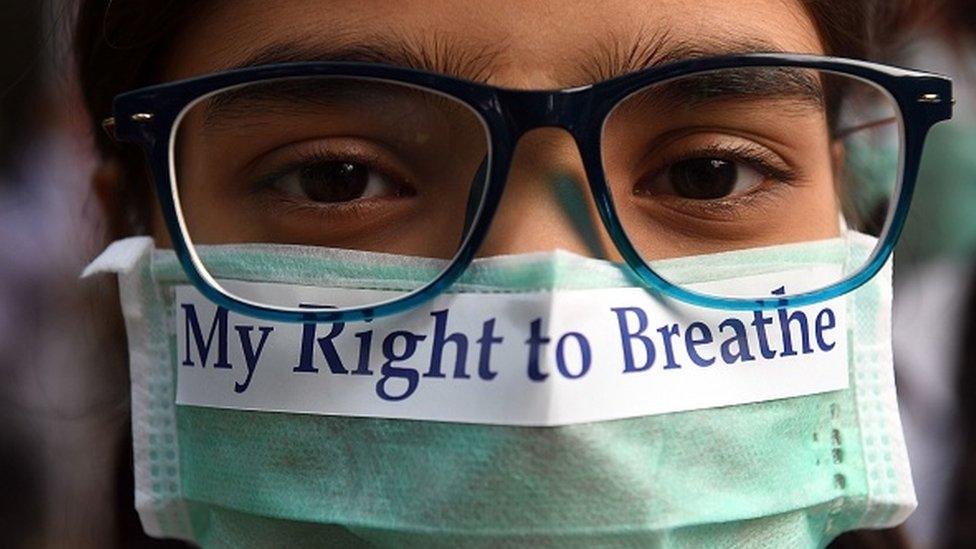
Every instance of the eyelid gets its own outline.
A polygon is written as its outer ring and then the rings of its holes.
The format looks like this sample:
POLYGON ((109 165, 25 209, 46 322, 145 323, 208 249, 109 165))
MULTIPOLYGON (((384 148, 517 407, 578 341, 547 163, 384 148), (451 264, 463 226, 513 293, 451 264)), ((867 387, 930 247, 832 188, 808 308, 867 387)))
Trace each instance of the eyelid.
POLYGON ((684 127, 673 129, 656 136, 646 145, 646 151, 638 161, 637 166, 653 165, 657 158, 669 147, 682 140, 696 138, 703 139, 707 138, 714 142, 717 138, 749 142, 768 150, 779 157, 783 156, 773 151, 777 144, 775 140, 751 133, 743 132, 741 129, 710 125, 684 127))
MULTIPOLYGON (((703 223, 732 222, 755 211, 762 212, 769 206, 769 201, 774 199, 791 186, 790 180, 784 184, 770 184, 765 180, 758 185, 742 193, 714 199, 700 200, 665 194, 655 195, 653 200, 637 202, 644 207, 653 207, 690 220, 703 223)), ((642 193, 634 193, 638 198, 642 197, 642 193)), ((657 171, 652 177, 657 177, 661 171, 657 171)))
POLYGON ((729 161, 744 163, 768 177, 781 180, 797 181, 803 178, 803 172, 799 167, 787 161, 771 149, 751 138, 734 134, 718 132, 713 129, 707 132, 701 131, 692 133, 683 131, 667 140, 656 139, 664 142, 657 147, 650 148, 638 164, 639 179, 658 172, 677 162, 710 155, 729 161), (696 142, 687 144, 682 151, 673 154, 668 150, 679 146, 684 138, 693 139, 697 138, 696 142))
POLYGON ((678 162, 709 156, 736 163, 742 163, 766 177, 784 181, 792 181, 798 179, 798 169, 786 165, 776 155, 764 147, 741 144, 733 144, 731 145, 717 145, 694 147, 670 157, 661 162, 662 166, 656 170, 655 174, 678 162))
POLYGON ((395 182, 412 190, 416 188, 414 174, 399 160, 397 155, 384 145, 371 141, 367 142, 359 138, 330 136, 280 146, 249 161, 241 170, 246 174, 259 174, 255 175, 246 175, 244 179, 259 186, 271 179, 282 176, 310 161, 337 161, 348 160, 367 164, 395 182))

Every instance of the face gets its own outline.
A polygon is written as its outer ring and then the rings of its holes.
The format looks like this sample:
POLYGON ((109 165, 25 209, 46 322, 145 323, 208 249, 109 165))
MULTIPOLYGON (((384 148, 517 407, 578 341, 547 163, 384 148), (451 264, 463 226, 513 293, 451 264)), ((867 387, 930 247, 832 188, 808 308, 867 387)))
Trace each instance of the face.
MULTIPOLYGON (((191 236, 197 244, 267 242, 312 245, 450 258, 467 228, 489 142, 478 115, 455 100, 399 84, 365 80, 319 78, 273 83, 225 92, 192 106, 180 124, 175 151, 180 202, 191 236)), ((814 25, 798 2, 788 0, 616 1, 611 3, 561 0, 456 2, 445 0, 405 0, 397 2, 337 0, 213 1, 187 22, 165 61, 164 80, 175 80, 253 64, 307 60, 370 60, 405 65, 508 88, 545 89, 579 86, 692 55, 753 51, 824 53, 814 25)), ((823 100, 824 75, 796 70, 778 77, 738 69, 659 85, 628 98, 608 117, 603 134, 603 164, 616 211, 631 240, 647 260, 826 238, 837 235, 840 201, 834 175, 838 152, 832 145, 823 100), (709 92, 731 84, 738 86, 734 100, 709 92)), ((526 133, 517 145, 502 201, 480 256, 557 249, 620 260, 597 217, 576 143, 566 131, 543 127, 526 133)), ((155 234, 166 243, 165 230, 157 212, 155 234)))

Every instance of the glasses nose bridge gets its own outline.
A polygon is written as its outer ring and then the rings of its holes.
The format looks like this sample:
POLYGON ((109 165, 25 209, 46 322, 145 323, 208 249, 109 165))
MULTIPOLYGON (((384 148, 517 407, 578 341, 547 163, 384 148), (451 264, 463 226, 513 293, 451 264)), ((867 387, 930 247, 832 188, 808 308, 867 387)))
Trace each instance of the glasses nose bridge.
POLYGON ((589 111, 590 94, 586 93, 590 86, 570 89, 546 91, 500 90, 499 100, 515 141, 529 130, 545 127, 563 128, 575 137, 585 116, 589 111))

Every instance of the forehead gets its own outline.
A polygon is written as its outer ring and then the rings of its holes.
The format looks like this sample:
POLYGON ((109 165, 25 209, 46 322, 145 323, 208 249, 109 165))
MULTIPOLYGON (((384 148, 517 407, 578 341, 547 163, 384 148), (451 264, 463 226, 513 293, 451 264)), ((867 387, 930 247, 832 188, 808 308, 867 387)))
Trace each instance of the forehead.
POLYGON ((447 0, 383 0, 216 0, 191 15, 180 31, 166 57, 163 80, 173 80, 261 62, 350 58, 404 64, 514 88, 554 88, 588 83, 664 61, 695 55, 748 51, 824 52, 816 29, 799 0, 618 0, 595 2, 588 0, 480 0, 476 2, 447 0))

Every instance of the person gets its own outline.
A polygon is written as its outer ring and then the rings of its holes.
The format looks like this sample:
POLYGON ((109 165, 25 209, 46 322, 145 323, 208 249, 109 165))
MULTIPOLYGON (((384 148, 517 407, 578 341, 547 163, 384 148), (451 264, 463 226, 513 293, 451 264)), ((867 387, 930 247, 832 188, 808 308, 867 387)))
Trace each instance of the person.
POLYGON ((740 7, 721 2, 619 2, 613 9, 584 2, 408 2, 390 6, 340 0, 153 2, 86 0, 81 6, 76 39, 80 76, 102 160, 92 182, 109 218, 111 239, 148 234, 114 243, 87 272, 118 272, 132 368, 136 508, 148 533, 211 545, 255 546, 524 544, 823 545, 846 530, 897 526, 915 506, 893 391, 885 264, 905 216, 927 127, 951 116, 951 86, 945 78, 853 60, 871 57, 887 3, 759 0, 740 7))

